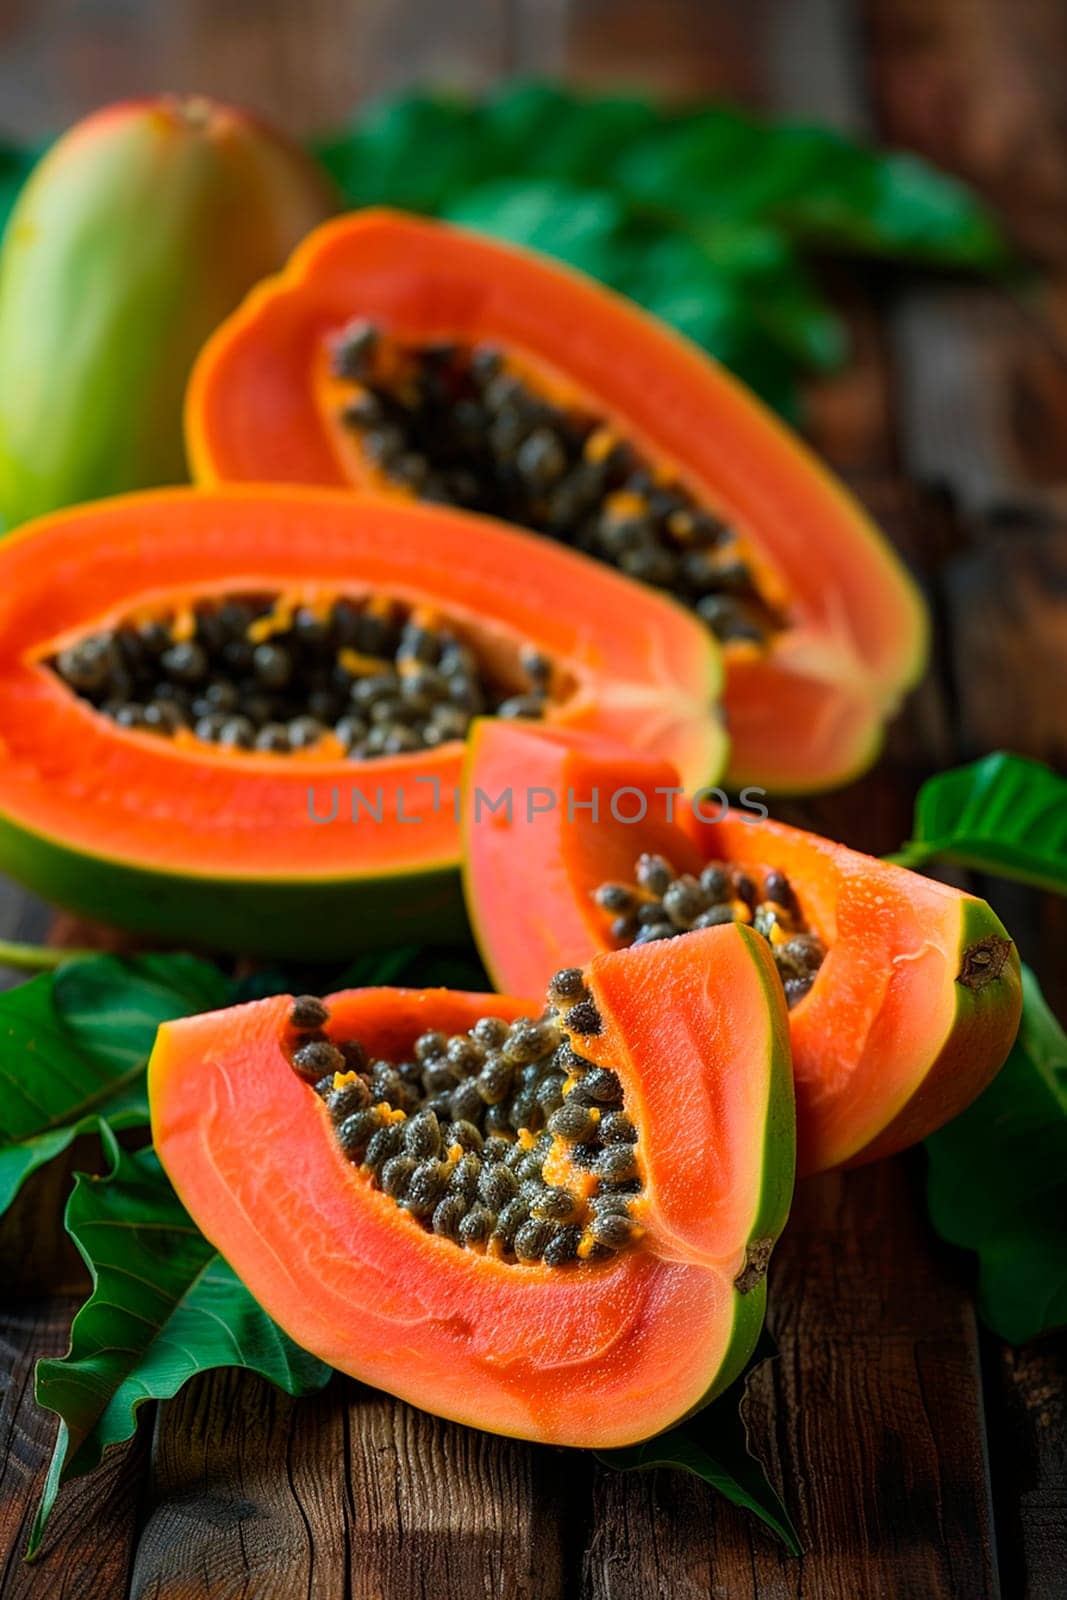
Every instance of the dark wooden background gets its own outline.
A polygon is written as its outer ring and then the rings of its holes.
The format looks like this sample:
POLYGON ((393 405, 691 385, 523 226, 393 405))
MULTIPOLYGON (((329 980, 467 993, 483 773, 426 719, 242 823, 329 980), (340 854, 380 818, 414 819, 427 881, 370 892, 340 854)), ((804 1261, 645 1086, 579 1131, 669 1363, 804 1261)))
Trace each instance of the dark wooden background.
MULTIPOLYGON (((341 1600, 519 1596, 624 1600, 802 1596, 833 1600, 1067 1595, 1067 1351, 1055 1339, 1013 1352, 977 1328, 966 1261, 935 1244, 922 1212, 922 1154, 804 1185, 771 1272, 772 1324, 782 1358, 759 1375, 748 1411, 754 1435, 797 1519, 808 1554, 792 1561, 753 1523, 683 1475, 614 1476, 581 1457, 490 1437, 440 1422, 339 1379, 319 1398, 292 1404, 257 1381, 227 1373, 203 1380, 143 1418, 139 1438, 98 1475, 62 1496, 42 1563, 26 1569, 19 1559, 55 1429, 31 1403, 32 1359, 64 1349, 71 1300, 18 1298, 0 1311, 6 1389, 0 1399, 0 1594, 7 1597, 307 1597, 341 1600)), ((640 84, 674 96, 725 95, 770 112, 804 116, 924 152, 976 183, 1000 209, 1040 274, 1027 290, 835 268, 831 283, 854 332, 849 370, 810 395, 809 434, 882 522, 925 583, 939 629, 932 673, 896 725, 879 769, 847 791, 780 813, 879 852, 905 836, 915 785, 930 771, 1002 745, 1063 764, 1067 739, 1067 6, 1046 0, 466 0, 0 0, 0 122, 5 132, 41 138, 105 99, 167 88, 205 91, 253 105, 301 132, 336 125, 364 98, 425 77, 476 88, 514 71, 561 74, 589 84, 640 84)), ((1062 902, 997 887, 995 901, 1065 1014, 1067 920, 1062 902)), ((46 913, 10 890, 0 898, 0 935, 32 937, 47 928, 46 913)))

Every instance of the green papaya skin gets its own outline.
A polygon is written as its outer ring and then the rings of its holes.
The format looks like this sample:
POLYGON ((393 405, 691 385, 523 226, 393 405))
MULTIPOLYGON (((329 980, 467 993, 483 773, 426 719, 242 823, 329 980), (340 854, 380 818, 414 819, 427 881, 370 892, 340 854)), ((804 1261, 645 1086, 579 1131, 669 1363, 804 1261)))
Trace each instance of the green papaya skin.
POLYGON ((300 239, 337 208, 325 176, 303 152, 245 114, 202 99, 163 98, 110 106, 76 126, 39 162, 18 199, 0 249, 0 521, 6 528, 58 507, 120 491, 185 480, 181 417, 185 381, 201 344, 258 280, 280 268, 300 239))

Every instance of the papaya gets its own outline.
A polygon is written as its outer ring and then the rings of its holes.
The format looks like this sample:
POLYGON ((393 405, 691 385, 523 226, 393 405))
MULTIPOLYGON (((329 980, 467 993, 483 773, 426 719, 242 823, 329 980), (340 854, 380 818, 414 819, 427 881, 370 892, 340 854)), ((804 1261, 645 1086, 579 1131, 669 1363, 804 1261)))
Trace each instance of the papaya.
POLYGON ((557 547, 451 510, 315 490, 237 488, 226 491, 160 490, 104 501, 27 524, 0 545, 0 866, 46 897, 89 916, 183 944, 307 960, 332 959, 379 942, 383 925, 395 940, 467 938, 459 877, 458 788, 465 734, 475 713, 537 719, 566 730, 596 729, 670 757, 694 784, 721 767, 725 740, 713 710, 721 668, 706 630, 676 604, 557 547))
POLYGON ((298 1343, 335 1367, 434 1413, 499 1433, 564 1445, 608 1448, 650 1437, 707 1402, 743 1370, 763 1321, 768 1260, 789 1208, 795 1162, 786 1008, 766 941, 737 925, 692 935, 705 957, 697 968, 677 944, 619 951, 553 976, 547 1007, 494 995, 381 989, 270 999, 162 1026, 148 1068, 154 1145, 186 1209, 270 1315, 298 1343))
POLYGON ((8 526, 81 499, 186 479, 181 419, 184 388, 200 345, 258 279, 278 268, 301 238, 336 208, 335 195, 313 161, 272 129, 235 109, 198 97, 164 97, 111 105, 77 125, 49 151, 31 174, 9 221, 0 258, 0 515, 8 526))
POLYGON ((784 791, 816 790, 845 782, 875 759, 885 721, 924 668, 927 626, 924 604, 899 562, 856 502, 758 400, 696 347, 595 282, 538 256, 444 224, 374 209, 332 221, 305 241, 281 275, 259 287, 207 343, 189 385, 186 428, 191 467, 202 484, 271 479, 361 488, 404 498, 423 497, 502 517, 674 595, 718 637, 727 655, 726 709, 732 742, 730 781, 784 791))
POLYGON ((593 735, 567 749, 551 732, 485 722, 478 724, 469 741, 464 872, 469 915, 484 963, 495 984, 507 992, 536 994, 555 967, 588 962, 598 952, 665 942, 691 948, 693 963, 703 963, 706 948, 687 930, 740 922, 759 930, 771 947, 788 1002, 797 1110, 798 1169, 801 1175, 887 1156, 927 1136, 975 1100, 1003 1064, 1017 1031, 1021 1007, 1019 957, 1002 924, 985 900, 742 808, 726 809, 725 796, 689 795, 669 761, 630 753, 593 735), (486 804, 519 771, 532 793, 554 799, 491 814, 486 804))

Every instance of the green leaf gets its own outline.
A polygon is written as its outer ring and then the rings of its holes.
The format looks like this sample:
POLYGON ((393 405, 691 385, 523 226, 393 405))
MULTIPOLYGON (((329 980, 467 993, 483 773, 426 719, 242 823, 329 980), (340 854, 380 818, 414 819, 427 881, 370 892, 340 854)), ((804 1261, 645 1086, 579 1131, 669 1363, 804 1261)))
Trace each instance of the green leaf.
POLYGON ((1005 266, 1010 256, 1002 234, 981 202, 963 185, 911 154, 890 154, 865 148, 831 130, 813 127, 763 124, 729 108, 711 107, 665 123, 649 137, 622 150, 611 175, 625 194, 648 205, 666 206, 697 221, 731 220, 775 224, 807 248, 870 255, 936 265, 996 270, 1005 266))
POLYGON ((1010 263, 1010 252, 1002 232, 976 196, 963 184, 908 153, 887 154, 859 149, 822 130, 796 130, 823 148, 823 158, 807 182, 780 196, 770 212, 799 239, 817 248, 941 266, 1000 271, 1010 263))
POLYGON ((480 230, 514 244, 542 250, 606 282, 617 284, 627 258, 627 211, 612 194, 602 190, 580 188, 560 180, 508 179, 481 185, 450 200, 442 209, 442 215, 451 221, 480 230))
POLYGON ((295 1346, 262 1311, 185 1213, 151 1149, 126 1155, 106 1126, 102 1128, 112 1167, 102 1180, 79 1175, 67 1208, 66 1225, 90 1271, 94 1288, 72 1323, 70 1352, 62 1358, 41 1360, 37 1365, 36 1400, 60 1416, 60 1428, 41 1503, 31 1534, 29 1554, 36 1554, 59 1487, 71 1478, 92 1471, 108 1448, 134 1434, 138 1409, 145 1401, 172 1397, 193 1375, 220 1367, 238 1366, 263 1376, 293 1396, 317 1390, 327 1382, 331 1369, 295 1346))
POLYGON ((143 1069, 160 1022, 229 1003, 230 989, 215 967, 187 956, 143 956, 130 960, 101 956, 77 961, 0 995, 0 1215, 7 1209, 30 1174, 65 1151, 79 1134, 95 1131, 101 1118, 115 1128, 146 1125, 149 1119, 143 1069))
POLYGON ((492 142, 483 137, 480 110, 463 100, 440 96, 417 94, 373 105, 350 132, 317 144, 316 152, 351 206, 385 204, 420 211, 436 212, 453 196, 498 171, 492 142))
POLYGON ((576 96, 558 85, 541 82, 510 83, 485 105, 481 133, 494 146, 499 172, 565 180, 581 185, 603 187, 605 175, 619 150, 662 125, 665 113, 645 97, 613 94, 593 98, 576 96))
POLYGON ((1024 1008, 1019 1035, 1004 1067, 974 1105, 925 1142, 929 1161, 927 1200, 936 1231, 950 1243, 978 1253, 979 1313, 998 1336, 1017 1344, 1067 1323, 1067 1073, 1067 1036, 1049 1009, 1032 972, 1023 967, 1024 1008))
POLYGON ((65 1026, 54 1005, 54 979, 51 975, 38 978, 0 996, 0 1212, 6 1211, 29 1175, 67 1149, 79 1134, 95 1130, 101 1117, 120 1128, 147 1123, 148 1111, 142 1064, 107 1057, 81 1048, 65 1026))
POLYGON ((918 867, 938 857, 973 869, 1067 893, 1067 781, 1041 763, 1000 751, 971 764, 936 776, 923 785, 917 798, 913 838, 890 860, 908 867, 918 867))
POLYGON ((54 1005, 66 1028, 80 1045, 112 1060, 129 1065, 146 1062, 161 1022, 225 1007, 232 1002, 232 987, 213 964, 185 954, 152 955, 124 959, 108 956, 72 964, 55 974, 54 1005))
POLYGON ((757 1366, 777 1352, 765 1329, 742 1378, 709 1406, 671 1430, 638 1445, 596 1453, 599 1460, 616 1471, 647 1470, 664 1466, 686 1471, 704 1480, 732 1503, 758 1516, 796 1557, 803 1553, 799 1536, 782 1501, 768 1479, 762 1464, 751 1452, 741 1405, 749 1377, 757 1366))

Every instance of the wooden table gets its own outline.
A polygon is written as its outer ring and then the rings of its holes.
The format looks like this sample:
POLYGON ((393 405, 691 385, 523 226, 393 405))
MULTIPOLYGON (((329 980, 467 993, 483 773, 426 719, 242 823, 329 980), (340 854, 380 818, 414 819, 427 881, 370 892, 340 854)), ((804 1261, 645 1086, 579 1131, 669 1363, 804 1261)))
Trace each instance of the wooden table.
MULTIPOLYGON (((140 1436, 97 1476, 61 1496, 43 1561, 28 1569, 19 1560, 54 1430, 29 1399, 32 1358, 63 1349, 71 1301, 22 1299, 0 1311, 0 1345, 13 1369, 0 1414, 0 1594, 15 1597, 389 1597, 609 1597, 802 1596, 843 1599, 1067 1595, 1067 1437, 1062 1340, 1012 1352, 977 1328, 967 1263, 933 1240, 922 1210, 923 1157, 806 1183, 771 1271, 772 1325, 782 1358, 758 1375, 749 1410, 753 1433, 798 1522, 808 1554, 792 1561, 759 1528, 694 1481, 672 1473, 617 1477, 584 1458, 464 1431, 338 1379, 319 1398, 292 1404, 257 1381, 228 1373, 201 1380, 143 1420, 140 1436)), ((879 769, 845 792, 779 812, 875 852, 893 848, 907 831, 913 790, 928 772, 1000 745, 1063 763, 1067 742, 1067 14, 1060 0, 749 0, 437 0, 260 0, 255 6, 100 0, 11 0, 0 16, 0 123, 40 137, 106 98, 163 88, 196 88, 253 104, 302 132, 340 121, 359 99, 426 75, 478 86, 512 70, 560 73, 598 85, 628 80, 680 95, 727 95, 770 111, 809 117, 924 151, 986 190, 1042 272, 1021 298, 991 287, 867 272, 835 274, 835 292, 852 325, 856 353, 847 373, 811 394, 810 435, 885 526, 925 583, 939 629, 932 673, 895 726, 879 769)), ((1064 1015, 1064 904, 997 887, 997 904, 1064 1015)), ((0 906, 7 935, 40 932, 43 912, 10 892, 0 906)))

